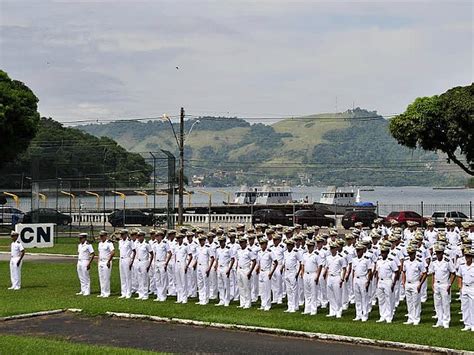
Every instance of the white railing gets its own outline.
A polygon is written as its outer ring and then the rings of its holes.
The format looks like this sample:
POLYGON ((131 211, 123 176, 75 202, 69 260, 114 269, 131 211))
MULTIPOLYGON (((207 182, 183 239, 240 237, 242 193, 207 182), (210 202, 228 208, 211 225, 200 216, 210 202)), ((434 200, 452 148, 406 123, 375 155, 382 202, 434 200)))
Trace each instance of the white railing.
MULTIPOLYGON (((228 226, 240 223, 247 225, 250 225, 252 220, 252 215, 248 214, 183 214, 184 224, 196 226, 208 226, 210 222, 213 225, 224 225, 228 226)), ((85 213, 71 212, 72 224, 76 225, 80 224, 87 225, 103 225, 104 221, 104 213, 95 213, 83 212, 85 213)), ((178 219, 178 213, 170 216, 174 218, 175 224, 178 219)), ((105 213, 105 218, 106 224, 109 225, 108 218, 109 213, 105 213)), ((166 217, 166 214, 155 214, 156 218, 161 216, 166 217)))

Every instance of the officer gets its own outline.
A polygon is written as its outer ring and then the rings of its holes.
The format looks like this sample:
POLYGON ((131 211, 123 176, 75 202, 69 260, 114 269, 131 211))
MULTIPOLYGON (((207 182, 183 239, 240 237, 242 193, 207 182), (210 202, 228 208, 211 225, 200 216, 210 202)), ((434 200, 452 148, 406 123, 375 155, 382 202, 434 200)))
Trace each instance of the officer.
POLYGON ((230 299, 236 301, 239 299, 239 293, 237 281, 237 264, 236 260, 237 250, 240 249, 240 245, 236 241, 237 235, 234 228, 230 228, 228 231, 229 240, 227 244, 230 248, 231 254, 234 259, 234 263, 231 269, 229 280, 230 284, 230 299))
POLYGON ((156 233, 156 242, 154 245, 153 250, 155 262, 155 269, 156 291, 156 298, 154 301, 162 302, 166 301, 167 296, 168 282, 168 275, 167 270, 172 256, 170 248, 169 243, 164 237, 164 231, 159 229, 156 233))
POLYGON ((286 241, 287 249, 284 253, 284 277, 286 289, 287 297, 287 309, 283 312, 290 313, 294 313, 298 310, 299 306, 298 294, 297 293, 298 277, 301 272, 301 256, 299 252, 294 249, 295 241, 292 239, 287 239, 286 241))
MULTIPOLYGON (((131 285, 132 293, 132 294, 137 292, 138 290, 138 279, 137 264, 135 261, 132 267, 131 285)), ((130 231, 130 238, 133 245, 135 249, 138 243, 138 242, 137 238, 138 234, 137 230, 134 229, 130 231)))
POLYGON ((135 245, 129 238, 127 229, 122 229, 120 232, 119 248, 120 256, 120 262, 119 266, 121 286, 121 296, 118 298, 131 298, 132 290, 132 269, 136 254, 135 245))
POLYGON ((305 302, 305 307, 302 314, 316 315, 318 302, 318 285, 322 267, 322 260, 319 256, 319 252, 315 250, 315 240, 306 240, 307 252, 303 254, 301 274, 302 274, 305 302))
POLYGON ((259 240, 260 249, 258 253, 257 262, 257 273, 259 285, 258 289, 261 301, 261 305, 260 310, 269 311, 271 307, 271 283, 272 277, 278 265, 275 254, 268 248, 268 240, 262 235, 259 240))
POLYGON ((177 297, 176 303, 186 304, 188 299, 187 279, 186 275, 192 261, 193 257, 189 250, 187 243, 184 243, 184 234, 179 233, 176 235, 175 258, 175 282, 177 297))
POLYGON ((22 261, 25 254, 25 250, 19 239, 19 234, 15 231, 11 231, 10 235, 11 237, 11 252, 10 267, 11 287, 7 288, 10 290, 19 290, 21 287, 21 275, 22 261))
POLYGON ((210 244, 206 244, 206 236, 202 234, 198 238, 199 245, 195 251, 195 256, 194 265, 193 269, 196 270, 197 284, 197 289, 199 300, 196 304, 200 305, 204 305, 208 304, 209 300, 209 275, 213 265, 214 261, 214 256, 209 245, 210 244))
POLYGON ((147 300, 149 296, 148 289, 148 273, 151 267, 152 261, 154 256, 152 248, 150 244, 145 241, 145 232, 141 231, 137 233, 138 236, 136 246, 136 255, 134 264, 136 264, 137 271, 138 287, 138 297, 135 299, 143 300, 147 300))
POLYGON ((315 238, 316 244, 316 249, 321 260, 322 270, 321 274, 319 278, 318 297, 318 304, 322 309, 326 308, 328 304, 327 293, 327 285, 326 280, 324 276, 325 274, 326 258, 330 253, 329 248, 326 244, 327 234, 323 234, 319 235, 315 238))
MULTIPOLYGON (((251 276, 250 282, 251 286, 251 302, 256 302, 258 299, 259 290, 258 288, 259 284, 258 275, 256 275, 256 272, 253 272, 251 276)), ((249 228, 247 231, 248 248, 250 248, 254 254, 255 255, 257 255, 260 249, 260 248, 255 241, 257 236, 254 232, 254 228, 249 228)), ((259 234, 260 239, 263 235, 264 234, 259 234)))
POLYGON ((449 328, 450 318, 451 287, 455 277, 454 275, 455 269, 454 265, 451 260, 444 255, 445 247, 440 244, 435 244, 434 250, 436 257, 431 263, 429 267, 429 274, 433 274, 432 283, 434 302, 437 319, 437 323, 432 327, 440 327, 449 328))
POLYGON ((464 307, 462 307, 462 314, 465 327, 461 331, 469 331, 474 332, 474 266, 473 261, 474 253, 474 249, 470 248, 465 250, 464 253, 465 262, 459 266, 457 274, 461 281, 462 286, 461 293, 461 298, 464 303, 464 307))
POLYGON ((327 284, 327 294, 330 308, 329 313, 326 317, 331 317, 342 318, 342 288, 346 276, 347 266, 347 261, 338 251, 339 246, 337 242, 329 241, 330 253, 326 258, 326 264, 325 277, 327 284))
MULTIPOLYGON (((188 291, 188 297, 192 298, 197 297, 197 277, 195 268, 191 267, 188 271, 187 275, 188 291)), ((196 250, 199 244, 197 240, 195 240, 195 233, 191 231, 187 231, 185 233, 189 250, 195 260, 196 254, 196 250)))
POLYGON ((223 306, 228 307, 230 303, 231 299, 231 293, 230 276, 235 262, 235 258, 232 251, 230 246, 226 245, 226 236, 221 233, 218 237, 219 248, 216 249, 216 257, 217 279, 219 298, 219 302, 214 306, 223 306))
MULTIPOLYGON (((209 298, 213 300, 217 299, 218 295, 217 276, 217 271, 215 267, 211 269, 209 275, 209 298)), ((219 245, 215 240, 216 234, 211 230, 207 235, 207 241, 208 245, 210 248, 211 254, 214 258, 215 260, 216 254, 216 250, 219 246, 219 245)))
POLYGON ((101 297, 106 298, 110 296, 110 281, 112 265, 112 261, 115 254, 114 246, 112 242, 108 238, 108 233, 104 230, 99 233, 100 242, 99 240, 98 246, 99 260, 98 264, 99 278, 101 293, 96 297, 101 297))
POLYGON ((428 243, 428 247, 431 248, 432 248, 435 243, 437 239, 437 235, 438 231, 435 228, 436 223, 432 220, 428 220, 426 223, 427 228, 426 229, 424 232, 424 239, 426 239, 428 243))
POLYGON ((237 264, 237 277, 240 299, 240 304, 237 308, 249 309, 251 306, 251 287, 250 282, 251 276, 256 265, 256 256, 254 252, 247 246, 247 239, 242 235, 239 239, 240 248, 237 252, 236 256, 237 264))
POLYGON ((368 255, 365 255, 365 246, 361 243, 357 243, 355 247, 356 255, 352 260, 352 280, 353 286, 356 316, 352 321, 359 321, 366 322, 368 318, 370 301, 369 294, 369 287, 371 283, 372 275, 372 269, 373 265, 372 261, 368 255))
POLYGON ((168 244, 169 245, 172 256, 172 258, 169 263, 167 268, 168 278, 168 295, 171 296, 176 296, 175 275, 175 257, 176 239, 175 241, 176 234, 176 230, 169 230, 166 236, 168 244))
POLYGON ((90 276, 89 272, 91 264, 95 255, 93 248, 87 241, 88 233, 79 233, 78 255, 77 272, 80 284, 81 291, 75 294, 86 296, 90 295, 90 276))
POLYGON ((405 292, 408 314, 408 320, 403 324, 408 324, 419 325, 421 314, 421 296, 422 286, 426 279, 427 274, 426 271, 425 263, 422 259, 417 257, 417 251, 415 247, 409 246, 407 249, 408 256, 403 263, 402 282, 405 292))
POLYGON ((277 270, 273 273, 272 278, 272 283, 271 287, 272 291, 272 304, 283 304, 283 284, 284 266, 283 268, 284 260, 284 254, 286 247, 281 241, 281 234, 277 233, 272 236, 273 244, 270 248, 274 254, 276 262, 278 263, 277 270))
POLYGON ((379 309, 380 319, 376 322, 384 322, 391 323, 394 315, 394 289, 398 279, 399 279, 399 267, 396 261, 391 257, 389 257, 390 246, 391 242, 386 242, 381 245, 380 250, 381 255, 376 263, 375 269, 375 273, 377 281, 377 296, 379 304, 379 309))

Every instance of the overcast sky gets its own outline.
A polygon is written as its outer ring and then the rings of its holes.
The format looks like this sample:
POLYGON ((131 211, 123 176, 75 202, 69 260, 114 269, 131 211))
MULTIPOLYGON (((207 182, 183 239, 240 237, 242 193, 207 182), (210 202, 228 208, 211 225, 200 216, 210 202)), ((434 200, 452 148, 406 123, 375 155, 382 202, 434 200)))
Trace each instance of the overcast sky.
POLYGON ((13 78, 24 82, 38 95, 41 114, 64 122, 82 119, 159 116, 163 113, 177 114, 180 106, 184 106, 188 114, 271 116, 306 114, 336 111, 342 111, 355 105, 387 114, 402 112, 415 97, 441 93, 454 86, 469 84, 473 79, 473 1, 340 2, 292 1, 143 1, 9 1, 1 0, 0 67, 13 78))

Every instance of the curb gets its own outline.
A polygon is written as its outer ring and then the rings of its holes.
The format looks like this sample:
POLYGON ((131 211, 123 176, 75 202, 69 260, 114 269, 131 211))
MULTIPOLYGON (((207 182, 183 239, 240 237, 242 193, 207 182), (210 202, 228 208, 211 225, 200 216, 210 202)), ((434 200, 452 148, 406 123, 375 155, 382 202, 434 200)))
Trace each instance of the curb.
POLYGON ((43 311, 31 313, 15 315, 11 316, 3 317, 0 318, 0 321, 4 321, 13 320, 23 319, 37 317, 46 315, 50 315, 62 313, 66 311, 66 309, 56 309, 58 310, 43 311))
MULTIPOLYGON (((45 253, 30 253, 26 252, 25 255, 30 256, 39 256, 58 257, 66 257, 77 258, 77 255, 63 254, 45 253)), ((0 252, 0 256, 1 254, 5 254, 10 255, 10 252, 0 252)))
POLYGON ((350 343, 356 345, 367 345, 372 346, 424 352, 451 354, 473 354, 467 351, 431 346, 397 342, 339 335, 299 331, 282 329, 253 326, 249 326, 234 324, 226 324, 175 318, 171 318, 147 315, 115 312, 106 312, 107 315, 118 318, 139 319, 149 320, 159 322, 208 327, 222 329, 239 330, 269 334, 278 335, 298 337, 328 341, 332 341, 350 343))

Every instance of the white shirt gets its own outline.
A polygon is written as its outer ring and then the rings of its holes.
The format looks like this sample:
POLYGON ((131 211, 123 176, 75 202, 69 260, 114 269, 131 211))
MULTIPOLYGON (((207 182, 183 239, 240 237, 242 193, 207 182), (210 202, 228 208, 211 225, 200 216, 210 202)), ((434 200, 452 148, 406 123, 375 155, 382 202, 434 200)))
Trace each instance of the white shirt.
POLYGON ((376 263, 376 269, 378 273, 378 278, 383 280, 392 279, 393 276, 396 271, 398 271, 398 265, 392 258, 388 257, 385 260, 381 257, 380 256, 376 263))
POLYGON ((277 245, 274 245, 270 248, 274 254, 275 258, 278 262, 280 264, 284 263, 283 262, 284 257, 284 253, 286 249, 286 248, 281 242, 277 245))
POLYGON ((104 241, 105 242, 100 241, 98 244, 99 257, 99 261, 107 261, 109 260, 111 255, 114 250, 114 246, 112 242, 108 240, 104 241))
POLYGON ((326 267, 328 271, 328 276, 335 276, 337 275, 342 276, 341 273, 343 268, 347 267, 347 262, 345 258, 340 253, 336 253, 334 256, 331 254, 327 256, 326 261, 326 267))
POLYGON ((300 254, 297 250, 293 249, 292 251, 286 250, 284 253, 284 266, 287 272, 292 272, 297 273, 299 269, 301 260, 301 256, 300 254))
POLYGON ((160 242, 156 242, 153 247, 154 257, 155 257, 155 261, 159 262, 163 262, 166 261, 167 255, 170 250, 170 247, 168 241, 164 239, 160 242))
POLYGON ((430 263, 429 270, 429 274, 434 274, 435 280, 438 283, 446 284, 449 283, 450 274, 455 272, 455 268, 453 263, 449 259, 444 258, 439 262, 437 258, 430 263))
POLYGON ((367 276, 369 271, 372 267, 372 261, 369 256, 363 254, 360 258, 356 256, 356 257, 352 259, 352 270, 354 277, 358 278, 367 276))
POLYGON ((211 249, 209 245, 202 245, 204 246, 199 246, 196 248, 195 255, 197 265, 203 267, 207 268, 209 267, 210 259, 212 255, 212 253, 211 249))
POLYGON ((133 242, 131 240, 127 239, 123 240, 124 239, 120 239, 119 242, 119 246, 120 258, 131 258, 133 251, 134 249, 135 251, 135 246, 133 242))
POLYGON ((216 258, 218 261, 218 267, 221 268, 227 268, 229 265, 232 258, 234 258, 233 253, 233 252, 229 246, 226 246, 223 248, 220 247, 216 249, 216 258))
POLYGON ((320 259, 318 254, 320 254, 315 250, 311 253, 308 252, 303 255, 303 259, 302 261, 304 268, 304 272, 307 273, 315 273, 320 265, 320 263, 321 259, 320 259))
POLYGON ((261 271, 270 271, 274 260, 276 259, 274 253, 267 248, 265 251, 261 250, 259 251, 258 256, 258 261, 260 268, 261 271))
POLYGON ((94 252, 92 245, 88 244, 90 243, 84 242, 86 243, 79 243, 78 246, 78 260, 90 260, 90 254, 94 252))
POLYGON ((152 251, 150 244, 144 241, 140 243, 141 242, 137 241, 136 246, 136 258, 137 258, 139 262, 146 261, 148 261, 150 257, 150 254, 152 251))
POLYGON ((175 250, 175 257, 176 263, 186 263, 188 255, 190 254, 188 247, 188 245, 183 242, 181 245, 177 244, 176 243, 175 250))
POLYGON ((21 256, 21 252, 25 249, 19 240, 18 238, 16 241, 11 243, 11 257, 14 258, 18 258, 21 256))
POLYGON ((256 256, 254 252, 248 247, 244 248, 246 249, 239 249, 237 252, 238 269, 250 269, 252 261, 256 260, 256 256))
POLYGON ((415 257, 415 258, 412 262, 409 258, 404 261, 403 268, 404 273, 405 271, 406 282, 409 283, 414 283, 419 281, 422 274, 426 272, 426 269, 425 264, 422 260, 415 257))
POLYGON ((470 286, 474 286, 474 262, 471 262, 471 265, 468 266, 466 263, 460 265, 457 274, 460 277, 462 277, 462 281, 463 285, 470 286))

